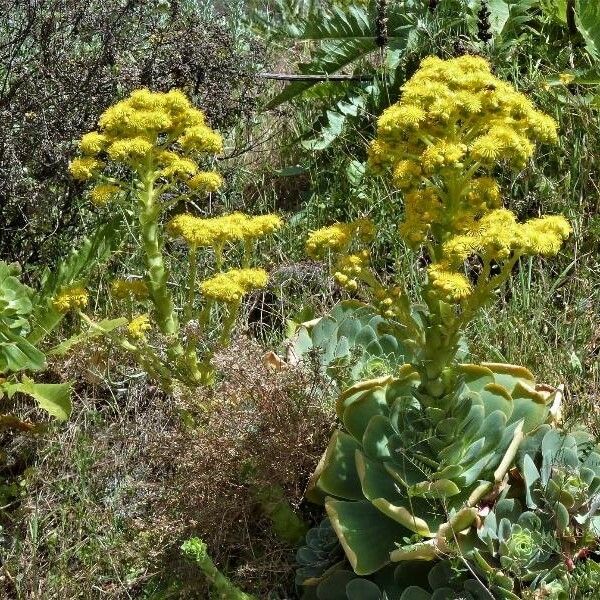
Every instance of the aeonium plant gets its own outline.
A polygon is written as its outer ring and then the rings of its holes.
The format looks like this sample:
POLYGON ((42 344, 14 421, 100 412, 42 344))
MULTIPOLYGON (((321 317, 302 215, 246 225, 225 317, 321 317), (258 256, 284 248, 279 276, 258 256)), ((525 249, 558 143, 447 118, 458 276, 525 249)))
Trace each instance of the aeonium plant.
MULTIPOLYGON (((569 440, 568 472, 577 469, 582 497, 575 500, 570 493, 563 504, 543 457, 560 399, 559 390, 538 385, 527 368, 495 363, 461 364, 459 346, 464 328, 505 282, 522 256, 555 256, 572 230, 565 218, 556 214, 521 222, 503 205, 500 187, 493 174, 499 166, 520 170, 533 155, 537 144, 557 141, 557 125, 553 119, 537 110, 528 98, 492 74, 488 63, 480 57, 466 56, 450 60, 427 58, 404 87, 402 98, 379 117, 377 137, 370 146, 370 166, 376 171, 390 175, 404 197, 405 215, 398 232, 409 246, 427 258, 427 271, 419 291, 423 302, 412 306, 400 272, 391 285, 381 281, 369 265, 369 243, 375 235, 375 225, 366 219, 333 225, 310 234, 307 244, 308 255, 333 259, 335 280, 373 305, 386 317, 384 336, 393 332, 412 353, 408 363, 377 379, 360 381, 341 393, 335 405, 342 427, 334 435, 308 486, 307 498, 325 505, 327 516, 345 554, 345 561, 334 563, 313 559, 326 554, 312 548, 303 551, 302 565, 310 564, 311 577, 302 582, 306 598, 361 598, 368 589, 374 598, 518 598, 550 589, 560 595, 569 584, 569 575, 594 547, 599 534, 594 518, 600 504, 595 481, 600 469, 592 442, 569 440), (454 580, 440 578, 440 573, 453 572, 454 580), (535 494, 551 500, 533 502, 535 494)), ((553 458, 560 458, 560 442, 552 438, 553 458)))
MULTIPOLYGON (((89 193, 90 199, 98 206, 113 206, 118 203, 137 217, 137 234, 144 258, 145 272, 113 281, 112 288, 113 297, 121 303, 128 320, 125 337, 105 326, 99 329, 135 357, 146 371, 170 390, 174 380, 190 386, 211 383, 213 376, 210 360, 215 347, 227 343, 237 317, 243 296, 266 285, 268 277, 264 270, 253 265, 254 250, 258 240, 276 231, 282 224, 277 215, 251 216, 239 213, 210 218, 184 213, 170 218, 170 213, 182 202, 201 199, 223 187, 223 177, 214 170, 200 167, 223 150, 223 138, 206 124, 204 114, 193 106, 182 92, 175 90, 160 94, 142 88, 106 110, 98 120, 98 130, 85 134, 79 142, 81 156, 70 163, 71 175, 78 180, 95 182, 89 193), (187 274, 184 294, 175 295, 169 280, 169 269, 163 251, 166 234, 184 241, 187 249, 187 274), (200 251, 211 252, 214 276, 198 282, 198 255, 200 251), (230 251, 239 246, 243 252, 242 265, 232 264, 233 256, 241 253, 230 251)), ((99 327, 84 315, 92 329, 99 327)))

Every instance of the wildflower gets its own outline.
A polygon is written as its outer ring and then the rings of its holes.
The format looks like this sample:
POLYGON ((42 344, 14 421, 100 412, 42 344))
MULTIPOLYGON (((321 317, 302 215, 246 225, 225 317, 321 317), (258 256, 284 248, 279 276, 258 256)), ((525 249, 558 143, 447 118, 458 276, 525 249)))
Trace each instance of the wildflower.
POLYGON ((178 140, 179 143, 186 152, 191 150, 200 152, 216 154, 221 153, 223 149, 223 140, 220 135, 204 125, 197 125, 188 128, 182 136, 178 140))
POLYGON ((136 339, 141 340, 145 339, 145 333, 151 329, 149 317, 147 314, 142 314, 135 317, 128 323, 127 328, 127 332, 132 338, 136 339))
POLYGON ((88 305, 89 295, 87 291, 82 286, 73 286, 63 290, 54 298, 52 303, 55 310, 63 314, 73 310, 79 310, 84 308, 88 305))
POLYGON ((559 80, 563 85, 567 85, 571 83, 575 80, 575 76, 571 73, 561 73, 559 76, 559 80))
POLYGON ((249 218, 242 226, 245 239, 256 239, 272 233, 280 228, 283 224, 282 219, 278 216, 273 214, 269 214, 249 218))
POLYGON ((98 184, 89 191, 90 198, 95 205, 100 206, 104 206, 120 192, 120 187, 113 184, 98 184))
POLYGON ((113 160, 123 162, 130 164, 143 160, 151 153, 154 147, 153 143, 143 137, 139 136, 138 137, 119 139, 113 142, 107 149, 108 156, 113 160))
POLYGON ((461 273, 449 271, 442 265, 435 263, 429 266, 428 273, 431 286, 435 293, 448 302, 459 302, 469 297, 472 292, 472 287, 468 279, 461 273))
POLYGON ((74 179, 80 181, 84 181, 92 178, 105 164, 101 161, 92 157, 83 157, 81 158, 77 158, 70 162, 69 167, 69 171, 74 179))
POLYGON ((203 295, 212 300, 229 304, 239 302, 243 296, 254 289, 258 289, 263 287, 267 284, 268 276, 266 272, 262 269, 234 269, 216 275, 200 283, 200 288, 203 295))
POLYGON ((350 245, 353 240, 370 241, 374 235, 375 231, 373 223, 367 219, 359 219, 349 223, 337 223, 331 226, 314 231, 310 234, 306 244, 306 250, 309 256, 315 258, 319 258, 328 250, 335 252, 340 252, 350 245))
POLYGON ((147 299, 149 294, 147 284, 142 279, 126 279, 120 278, 114 280, 111 284, 111 293, 114 298, 121 300, 129 297, 140 300, 147 299))
POLYGON ((79 147, 82 153, 89 156, 97 155, 105 149, 107 141, 106 137, 98 132, 93 131, 83 135, 79 143, 79 147))
POLYGON ((219 173, 212 171, 207 171, 203 172, 199 172, 186 182, 189 188, 200 193, 210 193, 218 191, 222 186, 223 188, 224 181, 222 177, 219 173))

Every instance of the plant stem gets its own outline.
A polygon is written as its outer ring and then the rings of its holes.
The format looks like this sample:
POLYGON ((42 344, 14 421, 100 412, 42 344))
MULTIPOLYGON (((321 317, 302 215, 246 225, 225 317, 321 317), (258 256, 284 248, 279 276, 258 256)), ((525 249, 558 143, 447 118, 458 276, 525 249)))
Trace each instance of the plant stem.
POLYGON ((156 323, 163 334, 171 336, 178 332, 178 322, 174 310, 173 300, 167 288, 168 276, 162 253, 162 242, 159 230, 158 220, 160 212, 160 206, 156 203, 154 186, 155 180, 155 174, 150 168, 142 178, 142 188, 139 193, 140 208, 139 219, 142 237, 142 245, 144 250, 149 292, 155 311, 156 323))
POLYGON ((197 248, 191 245, 189 254, 187 288, 187 296, 183 316, 184 323, 187 323, 192 317, 195 292, 197 269, 197 248))

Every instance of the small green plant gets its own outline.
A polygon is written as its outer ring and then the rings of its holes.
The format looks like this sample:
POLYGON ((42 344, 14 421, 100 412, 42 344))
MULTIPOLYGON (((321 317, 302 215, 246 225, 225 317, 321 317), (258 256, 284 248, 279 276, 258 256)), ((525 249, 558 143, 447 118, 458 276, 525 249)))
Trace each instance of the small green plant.
POLYGON ((198 538, 192 538, 183 543, 181 548, 185 556, 194 561, 207 579, 216 595, 214 597, 224 600, 257 600, 256 597, 245 593, 240 590, 227 578, 216 567, 208 554, 206 544, 198 538))
POLYGON ((598 454, 589 436, 566 436, 554 428, 561 392, 538 384, 524 367, 497 363, 465 364, 462 334, 479 310, 493 299, 523 256, 555 256, 572 230, 563 216, 547 216, 519 223, 513 212, 503 207, 499 185, 493 176, 498 166, 521 170, 533 155, 537 143, 554 143, 558 137, 554 120, 536 110, 528 98, 494 76, 483 58, 465 56, 448 61, 428 57, 404 88, 402 99, 379 117, 377 137, 370 146, 370 164, 373 172, 391 175, 405 202, 405 215, 398 232, 407 245, 426 259, 426 277, 419 289, 408 290, 399 272, 384 282, 370 269, 368 246, 376 231, 367 219, 335 224, 310 234, 306 247, 310 257, 331 259, 337 283, 370 302, 386 318, 377 330, 395 335, 402 346, 412 349, 408 363, 391 369, 385 376, 356 383, 338 395, 336 410, 344 429, 336 431, 308 486, 307 499, 324 504, 329 519, 348 562, 327 565, 303 583, 307 598, 487 598, 521 599, 550 590, 569 590, 571 570, 596 547, 599 533, 596 529, 598 454), (419 293, 422 303, 413 305, 409 295, 419 293))
POLYGON ((137 219, 138 242, 143 251, 145 272, 136 278, 113 281, 112 290, 114 298, 121 302, 129 320, 124 337, 113 329, 96 325, 83 314, 91 329, 102 329, 113 341, 132 354, 142 367, 168 390, 176 380, 190 386, 209 384, 214 376, 210 361, 214 348, 227 343, 235 323, 244 294, 266 285, 268 276, 264 270, 252 267, 253 253, 257 240, 281 227, 281 219, 274 215, 252 217, 239 213, 212 218, 203 218, 187 213, 176 215, 165 224, 166 217, 181 201, 204 197, 222 187, 223 178, 215 170, 201 170, 199 163, 221 152, 223 145, 222 137, 206 124, 204 114, 192 106, 184 94, 176 90, 165 93, 138 90, 106 111, 98 121, 99 130, 84 135, 79 143, 82 156, 71 161, 70 170, 75 179, 96 181, 89 193, 91 200, 99 206, 121 202, 137 219), (165 230, 173 237, 184 241, 188 250, 186 292, 177 298, 170 287, 168 266, 163 253, 165 230), (214 276, 199 283, 197 274, 199 250, 213 250, 214 276), (243 249, 240 268, 229 268, 233 257, 227 252, 234 246, 243 249), (134 315, 134 310, 149 304, 153 310, 134 315), (149 338, 150 332, 156 333, 159 347, 153 347, 149 338), (203 299, 202 309, 197 305, 200 291, 203 299), (175 305, 178 299, 182 300, 181 310, 175 305))

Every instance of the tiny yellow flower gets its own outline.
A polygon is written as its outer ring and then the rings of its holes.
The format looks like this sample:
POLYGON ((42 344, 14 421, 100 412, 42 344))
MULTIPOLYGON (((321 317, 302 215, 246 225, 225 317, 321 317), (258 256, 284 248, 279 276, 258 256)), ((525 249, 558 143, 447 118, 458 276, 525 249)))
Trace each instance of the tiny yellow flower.
POLYGON ((69 171, 74 179, 80 181, 85 181, 94 177, 99 170, 103 168, 104 164, 102 161, 92 157, 84 157, 80 158, 77 158, 70 162, 69 167, 69 171))
POLYGON ((89 191, 90 198, 93 203, 98 206, 103 206, 117 196, 121 190, 119 186, 112 184, 98 184, 89 191))
POLYGON ((88 305, 89 299, 89 294, 82 286, 72 286, 60 291, 58 295, 54 298, 52 303, 55 310, 63 314, 73 310, 79 310, 84 308, 88 305))
POLYGON ((145 333, 151 329, 149 317, 147 314, 142 314, 135 317, 128 323, 127 328, 127 332, 132 338, 136 339, 141 340, 145 339, 145 333))

